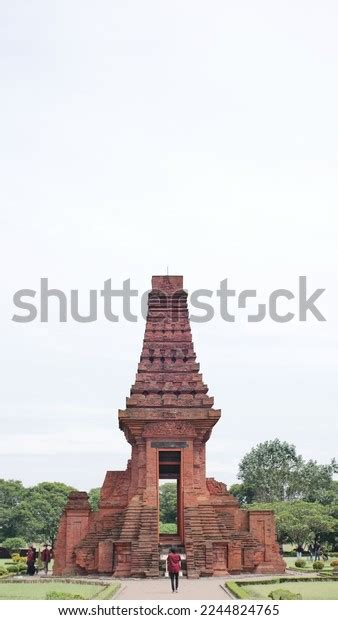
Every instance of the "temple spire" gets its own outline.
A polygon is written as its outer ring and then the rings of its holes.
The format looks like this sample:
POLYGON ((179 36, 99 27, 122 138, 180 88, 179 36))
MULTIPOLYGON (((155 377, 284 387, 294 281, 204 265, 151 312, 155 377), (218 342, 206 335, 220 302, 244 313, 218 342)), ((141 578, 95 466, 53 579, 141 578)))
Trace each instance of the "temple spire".
POLYGON ((187 303, 187 293, 183 288, 183 276, 162 275, 152 277, 152 289, 149 294, 148 301, 148 310, 143 347, 135 382, 131 389, 131 394, 127 401, 127 408, 152 407, 191 407, 206 408, 210 409, 213 405, 213 398, 207 396, 208 388, 204 383, 197 363, 192 340, 187 303))

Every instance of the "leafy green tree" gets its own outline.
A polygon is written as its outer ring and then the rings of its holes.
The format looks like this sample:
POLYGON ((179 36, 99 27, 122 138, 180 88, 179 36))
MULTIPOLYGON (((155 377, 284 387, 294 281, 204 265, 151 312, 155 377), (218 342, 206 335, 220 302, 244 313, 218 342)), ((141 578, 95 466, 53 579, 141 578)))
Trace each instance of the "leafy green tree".
MULTIPOLYGON (((327 539, 333 550, 338 551, 338 504, 337 495, 334 503, 327 505, 328 513, 334 518, 335 522, 335 528, 333 532, 327 538, 327 539)), ((338 480, 333 483, 336 485, 336 489, 338 489, 338 480)))
POLYGON ((293 496, 302 498, 306 501, 312 502, 317 501, 324 504, 328 504, 334 502, 335 492, 332 477, 336 469, 336 464, 334 459, 329 465, 321 465, 312 460, 305 462, 301 460, 300 465, 290 484, 290 492, 293 496))
POLYGON ((28 540, 36 542, 44 542, 53 545, 55 541, 61 515, 67 501, 68 495, 73 488, 61 483, 43 482, 35 486, 26 489, 21 502, 13 508, 12 515, 17 525, 18 532, 28 540))
POLYGON ((174 483, 165 483, 160 486, 160 521, 163 523, 175 523, 177 520, 177 485, 174 483))
POLYGON ((32 524, 30 534, 30 538, 38 542, 45 542, 54 545, 61 516, 68 498, 69 493, 74 490, 73 487, 57 482, 43 482, 27 490, 29 504, 31 511, 32 524))
POLYGON ((312 460, 305 462, 301 456, 296 453, 295 446, 276 439, 261 443, 244 456, 240 463, 238 476, 245 488, 253 490, 253 495, 247 503, 251 501, 262 502, 272 502, 288 500, 322 501, 322 503, 329 503, 334 498, 332 477, 337 467, 334 460, 328 465, 321 465, 312 460))
POLYGON ((20 503, 25 493, 25 490, 21 481, 0 479, 0 534, 1 538, 15 537, 19 531, 18 524, 15 519, 13 512, 20 503))
POLYGON ((5 539, 2 543, 2 547, 6 548, 11 553, 17 552, 18 553, 21 549, 25 549, 27 545, 25 539, 21 537, 10 537, 5 539))
POLYGON ((94 488, 89 491, 89 503, 93 511, 98 511, 99 509, 100 491, 102 490, 99 488, 94 488))
POLYGON ((0 480, 0 530, 2 539, 21 537, 28 541, 54 543, 61 515, 66 503, 68 495, 73 488, 62 483, 56 482, 44 482, 28 488, 23 487, 22 482, 10 480, 0 480))
POLYGON ((230 487, 229 491, 232 495, 236 497, 240 503, 241 506, 246 506, 254 501, 255 493, 254 489, 248 485, 241 483, 235 483, 230 487))
POLYGON ((289 499, 289 494, 290 482, 300 465, 300 457, 298 457, 294 446, 276 439, 262 443, 250 451, 241 461, 239 467, 239 478, 247 485, 254 489, 255 495, 255 500, 261 502, 271 502, 289 499))

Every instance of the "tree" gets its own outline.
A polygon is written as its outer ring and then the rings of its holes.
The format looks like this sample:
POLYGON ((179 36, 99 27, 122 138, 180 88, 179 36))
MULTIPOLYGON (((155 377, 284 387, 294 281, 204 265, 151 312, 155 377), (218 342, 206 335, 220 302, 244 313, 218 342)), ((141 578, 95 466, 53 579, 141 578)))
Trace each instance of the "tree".
POLYGON ((253 494, 246 503, 251 501, 264 502, 271 502, 301 499, 307 501, 321 501, 327 503, 332 500, 333 483, 332 478, 337 466, 334 460, 328 465, 320 465, 315 461, 311 460, 307 462, 297 453, 294 445, 276 439, 259 444, 243 457, 240 463, 238 477, 243 483, 244 487, 253 490, 253 494))
POLYGON ((232 495, 236 497, 240 503, 241 506, 245 506, 253 502, 255 495, 255 490, 248 485, 244 484, 235 483, 230 487, 229 491, 232 495))
POLYGON ((43 482, 27 490, 27 498, 24 505, 30 508, 31 520, 31 524, 29 529, 30 539, 39 542, 45 542, 54 545, 61 516, 68 498, 69 493, 75 489, 62 483, 56 482, 43 482))
POLYGON ((55 541, 61 515, 66 503, 69 493, 74 489, 62 483, 43 482, 35 486, 26 489, 19 503, 11 510, 11 517, 16 524, 17 533, 22 536, 27 540, 37 542, 45 542, 53 545, 55 541))
POLYGON ((18 532, 18 524, 13 513, 14 510, 21 502, 25 492, 22 482, 14 480, 8 480, 0 479, 0 534, 2 538, 6 538, 15 537, 18 532))
POLYGON ((165 483, 160 486, 160 521, 163 523, 175 523, 177 520, 177 485, 174 483, 165 483))
POLYGON ((317 501, 324 504, 331 503, 334 498, 334 485, 332 477, 336 467, 335 459, 328 465, 321 465, 312 460, 305 462, 302 459, 298 471, 295 473, 293 481, 290 485, 290 490, 292 494, 310 502, 317 501))
POLYGON ((0 530, 2 539, 22 537, 27 541, 54 543, 59 525, 60 518, 70 492, 75 489, 62 483, 56 482, 44 482, 28 488, 23 487, 22 482, 10 480, 0 480, 0 530))
POLYGON ((89 491, 89 503, 93 511, 98 511, 99 509, 100 491, 102 490, 99 488, 94 488, 89 491))
POLYGON ((319 537, 321 541, 328 540, 337 527, 337 521, 330 513, 330 508, 314 502, 293 501, 287 502, 259 503, 248 506, 249 510, 274 510, 276 521, 277 536, 280 543, 289 542, 295 544, 303 544, 312 542, 319 537))

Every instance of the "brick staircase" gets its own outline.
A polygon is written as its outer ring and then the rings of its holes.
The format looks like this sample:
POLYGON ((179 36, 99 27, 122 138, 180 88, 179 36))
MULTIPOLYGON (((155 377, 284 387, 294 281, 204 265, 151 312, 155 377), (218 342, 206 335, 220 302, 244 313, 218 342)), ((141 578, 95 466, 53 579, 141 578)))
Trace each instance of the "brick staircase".
POLYGON ((108 526, 99 529, 95 527, 84 537, 76 548, 76 563, 80 572, 97 572, 91 568, 100 541, 106 541, 130 543, 131 557, 131 575, 141 577, 157 577, 159 573, 158 524, 157 510, 143 505, 142 496, 134 496, 125 510, 112 517, 108 526))
POLYGON ((159 577, 159 552, 157 540, 158 540, 158 520, 157 509, 145 506, 141 506, 139 522, 139 527, 136 538, 132 545, 131 576, 144 577, 159 577))
POLYGON ((219 522, 218 515, 216 511, 212 505, 208 504, 201 504, 198 509, 198 513, 201 521, 201 524, 204 536, 204 540, 222 540, 223 538, 220 528, 219 522))
POLYGON ((250 548, 254 550, 260 547, 259 543, 249 531, 236 529, 234 518, 232 515, 225 511, 218 512, 212 504, 200 504, 197 509, 194 507, 186 508, 184 512, 185 542, 187 573, 189 577, 210 576, 213 574, 212 565, 212 548, 208 548, 204 545, 199 543, 199 541, 207 541, 211 543, 224 542, 240 543, 241 548, 250 548))
POLYGON ((81 568, 85 573, 96 572, 98 571, 91 569, 93 562, 93 558, 97 549, 99 542, 109 540, 117 540, 119 537, 123 522, 123 513, 119 513, 111 518, 111 523, 107 526, 101 529, 94 529, 87 534, 75 548, 76 556, 76 563, 81 572, 81 568))
POLYGON ((120 534, 119 540, 124 541, 131 541, 137 539, 140 528, 142 505, 142 501, 140 496, 134 496, 130 501, 124 513, 123 523, 120 534))

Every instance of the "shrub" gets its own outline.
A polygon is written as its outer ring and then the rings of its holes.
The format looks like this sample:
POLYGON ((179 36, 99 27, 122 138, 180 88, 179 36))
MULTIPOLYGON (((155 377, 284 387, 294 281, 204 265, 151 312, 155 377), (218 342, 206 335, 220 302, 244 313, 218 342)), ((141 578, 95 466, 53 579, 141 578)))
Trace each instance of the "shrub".
POLYGON ((27 570, 27 564, 25 563, 19 563, 16 565, 17 567, 18 572, 26 572, 27 570))
POLYGON ((8 574, 8 570, 3 566, 0 565, 0 576, 8 574))
POLYGON ((18 564, 16 564, 12 563, 14 564, 9 564, 7 567, 8 574, 9 573, 17 573, 18 571, 18 564))
POLYGON ((17 563, 27 563, 27 558, 19 555, 18 553, 13 553, 11 557, 12 558, 12 562, 17 563))
POLYGON ((333 567, 338 567, 338 560, 335 560, 331 561, 330 565, 333 567))
POLYGON ((275 600, 301 600, 302 598, 301 594, 290 592, 289 590, 283 589, 277 589, 272 591, 271 591, 268 596, 270 599, 275 600))
POLYGON ((299 559, 295 561, 295 566, 298 568, 304 568, 306 565, 306 561, 304 560, 299 559))
POLYGON ((324 563, 321 561, 315 561, 313 564, 313 569, 316 570, 322 570, 324 567, 324 563))
POLYGON ((85 600, 85 598, 79 594, 75 594, 62 592, 51 591, 46 594, 46 599, 49 600, 85 600))
POLYGON ((227 581, 229 582, 225 582, 225 585, 230 592, 238 599, 248 599, 250 598, 248 593, 243 586, 243 583, 239 584, 233 581, 227 581))

